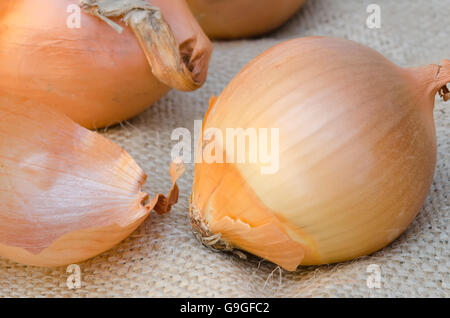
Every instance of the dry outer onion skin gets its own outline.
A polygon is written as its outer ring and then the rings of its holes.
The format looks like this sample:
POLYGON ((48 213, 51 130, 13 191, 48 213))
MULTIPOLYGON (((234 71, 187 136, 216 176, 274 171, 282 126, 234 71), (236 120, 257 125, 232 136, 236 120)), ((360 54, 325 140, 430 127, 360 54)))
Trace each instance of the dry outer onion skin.
POLYGON ((1 96, 0 101, 0 256, 25 264, 40 266, 57 266, 80 262, 106 251, 124 239, 144 221, 152 209, 159 213, 165 213, 176 203, 178 196, 178 188, 175 182, 183 171, 183 167, 175 164, 171 167, 173 186, 168 197, 157 195, 147 204, 148 195, 140 190, 145 181, 146 175, 130 156, 121 148, 98 134, 81 127, 65 116, 47 107, 25 100, 18 104, 1 96))
POLYGON ((161 12, 156 8, 162 0, 82 1, 84 8, 80 10, 79 28, 77 28, 70 6, 80 5, 78 0, 1 0, 0 8, 0 93, 12 99, 29 98, 63 112, 79 124, 91 129, 116 124, 138 114, 166 94, 171 87, 183 90, 192 90, 201 86, 205 81, 212 45, 195 20, 185 2, 177 0, 166 0, 161 12), (132 10, 126 5, 134 5, 132 10), (125 17, 129 25, 123 22, 125 17), (117 16, 109 18, 105 15, 117 16))
POLYGON ((186 0, 199 23, 203 28, 208 36, 215 39, 231 39, 256 36, 266 33, 275 29, 287 21, 305 2, 305 0, 280 0, 276 1, 270 0, 186 0))
MULTIPOLYGON (((323 37, 310 37, 285 42, 266 51, 251 62, 238 74, 217 99, 213 98, 204 123, 204 129, 219 128, 225 137, 227 128, 279 128, 279 170, 273 174, 261 174, 262 163, 212 163, 198 162, 202 152, 197 153, 190 215, 193 228, 205 245, 224 250, 241 249, 271 261, 288 270, 295 270, 297 266, 339 262, 370 254, 384 247, 400 235, 417 215, 428 193, 433 177, 436 159, 436 140, 433 113, 435 97, 438 92, 447 101, 450 97, 447 85, 450 81, 450 60, 445 60, 440 64, 408 69, 397 66, 372 49, 348 40, 323 37)), ((197 148, 202 149, 213 141, 207 140, 197 148)))

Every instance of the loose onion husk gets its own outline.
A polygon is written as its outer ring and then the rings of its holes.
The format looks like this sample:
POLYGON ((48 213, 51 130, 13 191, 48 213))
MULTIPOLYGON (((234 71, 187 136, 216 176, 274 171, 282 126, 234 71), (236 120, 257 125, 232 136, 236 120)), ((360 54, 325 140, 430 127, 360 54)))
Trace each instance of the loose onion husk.
POLYGON ((97 255, 113 247, 135 230, 147 217, 152 209, 162 214, 168 212, 178 197, 178 188, 175 181, 183 172, 183 167, 174 163, 171 168, 173 187, 167 198, 162 195, 157 195, 146 204, 149 196, 140 190, 146 179, 146 175, 136 163, 123 149, 96 133, 81 127, 65 116, 47 107, 23 99, 20 104, 0 96, 0 256, 23 264, 49 267, 77 263, 97 255))
POLYGON ((298 9, 304 5, 305 0, 280 0, 275 2, 271 0, 188 0, 187 1, 194 15, 208 36, 215 39, 232 39, 258 36, 273 30, 277 28, 287 21, 298 9))
POLYGON ((0 5, 0 93, 12 99, 29 98, 62 112, 78 123, 90 129, 116 124, 138 114, 166 94, 171 87, 187 91, 197 89, 205 82, 212 45, 195 20, 184 0, 153 0, 149 1, 137 0, 82 0, 80 28, 76 28, 68 11, 69 5, 78 5, 78 0, 1 0, 0 5), (126 4, 132 4, 145 9, 130 11, 126 4), (157 7, 150 8, 149 3, 155 6, 161 6, 162 18, 157 7), (140 22, 135 19, 142 16, 142 12, 148 13, 140 22), (68 22, 72 23, 72 28, 68 28, 68 22), (129 26, 124 25, 123 18, 129 26))
POLYGON ((205 245, 222 250, 244 250, 273 262, 288 270, 294 270, 300 265, 313 265, 339 262, 370 254, 386 246, 401 234, 417 215, 428 193, 433 177, 436 160, 436 140, 433 113, 435 97, 438 92, 447 101, 450 97, 446 84, 450 82, 450 60, 443 60, 442 64, 416 68, 402 68, 392 63, 376 51, 351 41, 324 37, 310 37, 284 42, 266 51, 251 62, 234 78, 217 99, 213 98, 205 119, 196 162, 190 214, 194 230, 205 245), (279 171, 273 174, 261 174, 261 160, 254 164, 248 163, 249 141, 245 143, 247 154, 245 163, 210 163, 202 162, 202 150, 214 143, 216 153, 225 153, 221 160, 228 160, 224 141, 204 139, 208 128, 217 128, 226 137, 226 128, 279 128, 279 171))

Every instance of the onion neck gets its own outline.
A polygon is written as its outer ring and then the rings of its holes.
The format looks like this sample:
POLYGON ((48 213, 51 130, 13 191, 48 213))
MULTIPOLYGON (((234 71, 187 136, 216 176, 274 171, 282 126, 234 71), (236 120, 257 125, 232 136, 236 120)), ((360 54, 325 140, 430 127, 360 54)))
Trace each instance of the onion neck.
MULTIPOLYGON (((120 17, 132 29, 141 46, 154 74, 159 81, 173 88, 183 91, 192 91, 202 86, 205 81, 210 57, 212 50, 212 44, 197 23, 184 1, 172 0, 165 2, 170 2, 173 6, 165 6, 162 12, 159 8, 144 0, 127 0, 123 1, 109 0, 80 0, 81 8, 103 20, 120 33, 123 28, 112 20, 120 17), (175 22, 173 16, 179 17, 175 22), (170 26, 166 21, 166 17, 169 22, 170 26)), ((155 1, 157 5, 160 1, 155 1)))
POLYGON ((450 60, 443 60, 439 66, 438 65, 438 70, 436 74, 437 86, 439 94, 442 98, 446 101, 450 100, 450 91, 448 87, 447 86, 450 82, 450 60))
POLYGON ((424 93, 431 106, 434 106, 435 95, 438 94, 446 101, 450 100, 450 92, 447 86, 450 82, 450 60, 443 60, 440 65, 432 64, 427 66, 407 69, 407 73, 408 78, 413 80, 414 90, 424 97, 424 93))

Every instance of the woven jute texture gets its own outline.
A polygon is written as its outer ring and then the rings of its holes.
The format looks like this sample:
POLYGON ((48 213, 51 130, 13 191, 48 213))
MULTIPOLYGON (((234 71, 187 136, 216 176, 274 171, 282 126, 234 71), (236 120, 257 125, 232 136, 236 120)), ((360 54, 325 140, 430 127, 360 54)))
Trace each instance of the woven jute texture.
MULTIPOLYGON (((434 181, 424 207, 406 232, 391 245, 372 255, 348 263, 315 267, 302 267, 292 273, 281 270, 274 264, 252 257, 242 260, 232 255, 214 252, 202 246, 192 235, 188 217, 189 198, 193 175, 193 164, 187 165, 187 172, 179 182, 181 193, 179 202, 168 215, 160 216, 153 213, 135 233, 115 248, 95 258, 80 264, 82 286, 74 291, 67 287, 66 281, 69 275, 64 268, 49 269, 23 266, 0 258, 0 297, 201 297, 376 297, 387 296, 448 297, 450 290, 449 272, 450 258, 448 246, 449 184, 450 125, 449 105, 437 99, 435 113, 438 144, 438 160, 434 181), (369 288, 367 282, 373 268, 381 270, 381 288, 369 288)), ((174 128, 183 127, 193 130, 194 120, 202 120, 210 95, 218 95, 225 86, 244 65, 261 52, 279 42, 289 38, 313 35, 337 36, 354 40, 374 48, 399 65, 408 66, 436 63, 450 57, 449 0, 420 0, 375 1, 381 7, 381 29, 369 29, 366 24, 368 1, 354 0, 311 0, 291 21, 275 32, 259 39, 215 43, 215 50, 211 63, 207 85, 194 93, 184 93, 173 91, 138 117, 120 125, 100 132, 125 148, 150 176, 145 191, 153 194, 170 189, 169 169, 171 148, 177 142, 170 139, 174 128)))

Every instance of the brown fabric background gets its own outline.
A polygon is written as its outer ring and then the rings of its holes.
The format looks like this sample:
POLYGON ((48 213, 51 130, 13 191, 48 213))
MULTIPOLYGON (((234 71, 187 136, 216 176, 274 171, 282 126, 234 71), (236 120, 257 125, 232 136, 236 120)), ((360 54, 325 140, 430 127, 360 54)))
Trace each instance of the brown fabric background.
MULTIPOLYGON (((422 211, 404 234, 391 245, 371 256, 343 264, 315 267, 303 267, 292 273, 280 270, 273 264, 251 257, 247 260, 241 260, 231 255, 213 252, 200 245, 191 233, 188 217, 188 203, 192 179, 193 165, 187 165, 187 172, 179 182, 181 193, 180 201, 169 215, 159 216, 153 213, 135 233, 114 249, 79 265, 82 272, 82 288, 70 291, 66 285, 66 268, 47 269, 19 265, 0 258, 0 297, 169 297, 173 296, 212 297, 374 297, 389 296, 448 297, 450 289, 449 272, 450 259, 448 246, 449 184, 450 125, 449 106, 437 99, 435 112, 438 143, 438 161, 434 182, 422 211), (367 288, 367 266, 371 264, 377 264, 381 267, 382 285, 380 289, 367 288)), ((169 138, 173 129, 179 127, 193 128, 193 120, 202 119, 211 95, 218 95, 233 76, 249 61, 264 50, 285 39, 311 35, 331 35, 355 40, 376 49, 398 64, 408 66, 440 62, 443 58, 450 58, 449 10, 450 0, 377 0, 381 8, 382 28, 373 30, 366 27, 366 6, 372 2, 356 0, 311 0, 291 21, 275 32, 259 39, 216 43, 207 84, 201 89, 192 93, 172 92, 137 118, 101 133, 125 147, 150 176, 145 191, 153 194, 170 189, 169 169, 171 148, 175 143, 169 138)))

